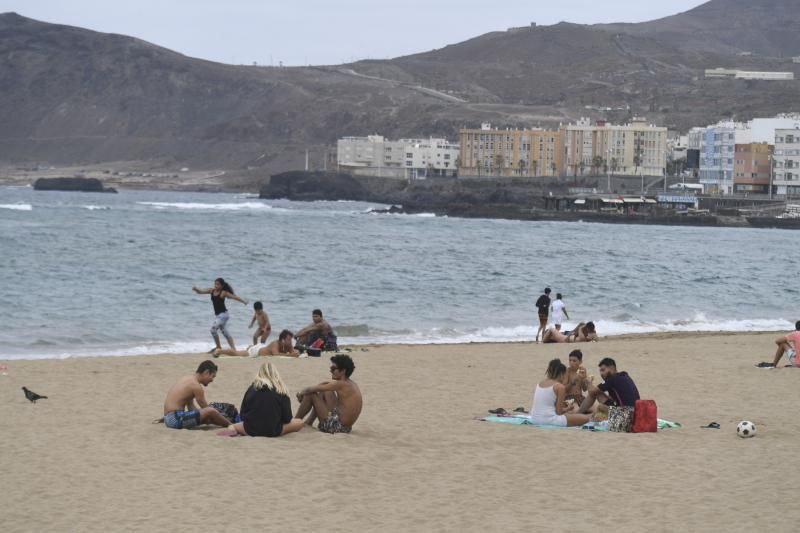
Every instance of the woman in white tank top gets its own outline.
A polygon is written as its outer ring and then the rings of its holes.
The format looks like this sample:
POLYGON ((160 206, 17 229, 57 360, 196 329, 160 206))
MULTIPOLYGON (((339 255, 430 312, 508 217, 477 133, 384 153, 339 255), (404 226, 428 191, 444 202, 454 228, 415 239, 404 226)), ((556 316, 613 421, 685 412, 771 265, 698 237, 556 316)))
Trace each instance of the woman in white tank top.
MULTIPOLYGON (((566 366, 558 359, 554 359, 549 362, 545 380, 536 385, 530 417, 532 422, 543 425, 566 426, 577 426, 585 424, 591 419, 590 415, 580 414, 567 408, 565 400, 566 388, 561 382, 567 371, 566 366)), ((572 409, 576 409, 578 405, 573 405, 572 409)))

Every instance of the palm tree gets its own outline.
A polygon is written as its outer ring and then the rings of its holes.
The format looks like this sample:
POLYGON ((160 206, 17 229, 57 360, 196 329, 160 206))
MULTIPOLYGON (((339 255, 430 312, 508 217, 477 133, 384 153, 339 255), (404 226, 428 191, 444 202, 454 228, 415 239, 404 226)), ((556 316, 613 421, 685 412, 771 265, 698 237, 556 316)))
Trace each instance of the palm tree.
POLYGON ((537 176, 538 166, 538 160, 535 160, 535 159, 531 161, 532 165, 532 171, 533 176, 537 176))
POLYGON ((504 156, 501 154, 496 154, 495 157, 495 165, 496 167, 499 171, 499 176, 503 175, 504 160, 504 156))
POLYGON ((583 176, 585 170, 586 164, 584 160, 582 158, 579 164, 580 172, 580 174, 583 176))
POLYGON ((618 169, 618 162, 616 158, 612 158, 611 161, 611 171, 613 175, 618 169))
POLYGON ((519 175, 521 176, 525 174, 526 163, 524 159, 520 159, 518 162, 519 175))
POLYGON ((550 164, 551 168, 553 177, 554 176, 556 176, 557 166, 555 162, 554 162, 550 164))
POLYGON ((599 173, 600 168, 603 164, 603 158, 600 156, 594 156, 592 160, 592 173, 595 175, 599 173))

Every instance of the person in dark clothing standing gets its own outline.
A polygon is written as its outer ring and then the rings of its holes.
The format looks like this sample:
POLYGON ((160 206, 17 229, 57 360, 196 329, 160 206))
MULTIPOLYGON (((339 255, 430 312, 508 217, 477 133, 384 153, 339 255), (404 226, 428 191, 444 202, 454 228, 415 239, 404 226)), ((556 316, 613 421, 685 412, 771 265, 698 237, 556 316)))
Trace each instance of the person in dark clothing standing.
POLYGON ((538 309, 539 327, 536 336, 536 342, 539 342, 539 337, 546 329, 551 301, 550 297, 551 289, 546 287, 543 294, 538 299, 535 304, 538 309))
POLYGON ((241 422, 229 426, 217 434, 223 436, 234 436, 243 435, 267 437, 276 437, 301 430, 304 420, 292 417, 291 403, 288 394, 288 390, 281 378, 276 367, 270 362, 266 362, 260 368, 254 380, 245 393, 240 410, 241 422))
POLYGON ((232 350, 236 350, 234 341, 227 328, 227 323, 229 319, 228 311, 225 305, 225 299, 230 298, 245 304, 249 303, 235 294, 233 288, 222 278, 217 278, 214 283, 214 288, 200 289, 196 287, 192 287, 193 291, 198 294, 210 294, 212 303, 214 310, 215 319, 210 330, 216 346, 209 353, 221 348, 218 332, 222 332, 232 350))
POLYGON ((593 404, 598 401, 598 411, 607 411, 609 406, 625 406, 634 407, 636 400, 640 399, 639 392, 634 382, 627 372, 617 372, 616 364, 613 359, 606 357, 599 362, 599 371, 604 382, 597 386, 591 386, 580 408, 580 413, 588 413, 592 411, 593 404))

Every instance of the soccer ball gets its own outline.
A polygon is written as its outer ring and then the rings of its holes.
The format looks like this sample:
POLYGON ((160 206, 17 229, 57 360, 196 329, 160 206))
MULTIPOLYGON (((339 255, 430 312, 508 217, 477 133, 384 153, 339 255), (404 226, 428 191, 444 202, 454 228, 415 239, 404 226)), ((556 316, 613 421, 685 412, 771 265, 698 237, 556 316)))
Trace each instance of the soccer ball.
POLYGON ((748 421, 741 421, 737 426, 737 435, 742 438, 750 438, 756 436, 756 426, 752 422, 748 421))

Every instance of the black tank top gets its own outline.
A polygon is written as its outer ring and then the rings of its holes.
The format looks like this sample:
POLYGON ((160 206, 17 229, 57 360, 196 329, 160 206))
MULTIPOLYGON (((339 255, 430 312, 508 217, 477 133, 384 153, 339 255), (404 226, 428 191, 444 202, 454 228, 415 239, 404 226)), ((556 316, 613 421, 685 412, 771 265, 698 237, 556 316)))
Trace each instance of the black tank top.
POLYGON ((222 313, 227 312, 227 309, 224 302, 224 297, 221 296, 221 292, 219 296, 217 296, 212 291, 211 296, 212 303, 215 315, 218 315, 222 313))

